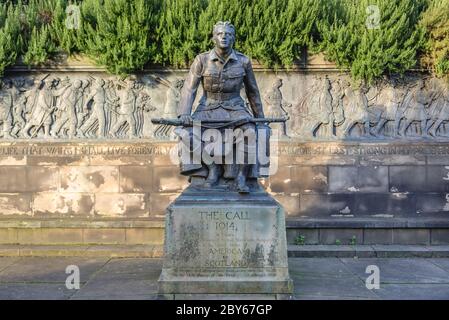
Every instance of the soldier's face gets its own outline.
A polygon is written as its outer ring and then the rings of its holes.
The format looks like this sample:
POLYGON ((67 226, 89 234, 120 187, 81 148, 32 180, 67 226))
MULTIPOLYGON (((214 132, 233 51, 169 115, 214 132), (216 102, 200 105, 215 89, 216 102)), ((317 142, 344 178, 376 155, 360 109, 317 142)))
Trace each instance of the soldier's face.
POLYGON ((232 28, 228 27, 218 27, 215 32, 213 38, 215 45, 219 48, 223 49, 227 49, 232 48, 234 40, 234 36, 232 28))

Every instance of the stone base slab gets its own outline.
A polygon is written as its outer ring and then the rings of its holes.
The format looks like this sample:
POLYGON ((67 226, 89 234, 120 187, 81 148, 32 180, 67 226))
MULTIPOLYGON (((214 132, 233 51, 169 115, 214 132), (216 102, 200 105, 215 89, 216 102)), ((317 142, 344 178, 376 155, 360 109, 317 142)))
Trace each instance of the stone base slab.
POLYGON ((222 279, 218 280, 213 278, 196 281, 197 280, 188 280, 174 279, 169 281, 159 278, 159 293, 163 294, 165 293, 188 294, 192 293, 199 294, 229 294, 233 293, 252 294, 256 293, 259 294, 287 294, 293 292, 293 282, 290 280, 281 280, 281 281, 262 279, 249 281, 244 279, 239 279, 235 281, 222 279))
POLYGON ((160 258, 163 254, 163 245, 97 245, 0 245, 0 257, 98 257, 121 258, 160 258))
POLYGON ((244 196, 231 192, 206 192, 187 190, 167 208, 163 269, 159 281, 159 294, 230 294, 237 293, 260 294, 288 294, 292 292, 293 285, 288 273, 287 249, 284 212, 281 206, 265 192, 257 192, 244 196))
MULTIPOLYGON (((349 246, 327 245, 290 245, 288 248, 288 256, 294 258, 325 258, 329 257, 348 258, 358 257, 359 258, 449 258, 449 245, 435 245, 429 246, 407 245, 363 245, 349 246)), ((0 257, 94 257, 127 258, 161 258, 163 255, 163 246, 134 245, 41 245, 0 245, 0 257)))
POLYGON ((289 294, 167 294, 165 295, 158 295, 158 300, 253 300, 292 300, 295 298, 289 294))
MULTIPOLYGON (((53 246, 96 245, 121 245, 132 246, 139 245, 162 246, 164 241, 164 221, 160 220, 129 219, 123 220, 85 219, 0 219, 0 245, 53 246)), ((297 244, 298 238, 303 237, 302 244, 311 245, 335 245, 337 240, 343 245, 449 245, 449 222, 440 216, 432 218, 420 218, 400 219, 396 218, 358 219, 337 218, 327 219, 286 219, 287 242, 291 245, 297 244)))

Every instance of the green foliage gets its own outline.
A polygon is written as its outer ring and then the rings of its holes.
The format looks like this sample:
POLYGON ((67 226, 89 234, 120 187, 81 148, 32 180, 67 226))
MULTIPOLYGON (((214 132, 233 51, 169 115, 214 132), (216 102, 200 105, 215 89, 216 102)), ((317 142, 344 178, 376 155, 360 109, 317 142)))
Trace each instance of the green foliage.
POLYGON ((4 3, 0 5, 0 76, 3 75, 5 68, 15 63, 18 55, 22 49, 23 41, 20 30, 20 13, 19 8, 8 4, 4 3))
POLYGON ((206 0, 165 0, 161 10, 161 15, 157 29, 157 40, 159 44, 159 49, 155 54, 154 61, 158 63, 172 65, 178 67, 186 67, 189 61, 192 61, 195 56, 199 53, 200 45, 199 47, 200 40, 199 31, 197 25, 197 18, 202 10, 204 10, 207 4, 206 0))
POLYGON ((315 22, 321 5, 319 1, 311 0, 262 0, 254 2, 250 0, 237 1, 210 0, 208 6, 199 16, 198 28, 201 32, 200 36, 202 40, 201 49, 206 50, 211 47, 212 30, 214 23, 220 20, 230 20, 237 29, 236 40, 236 48, 257 61, 268 67, 289 67, 301 57, 301 53, 304 48, 313 42, 316 32, 316 26, 315 22))
POLYGON ((85 35, 84 28, 84 24, 82 23, 81 10, 81 5, 76 2, 71 2, 67 3, 64 1, 57 1, 56 7, 53 15, 54 17, 50 29, 52 38, 56 46, 61 50, 69 54, 80 52, 83 48, 85 35))
POLYGON ((156 50, 152 40, 154 26, 156 19, 155 13, 158 9, 158 3, 154 1, 137 0, 133 1, 123 0, 87 0, 83 2, 83 13, 86 13, 86 7, 93 11, 89 12, 90 17, 84 21, 84 28, 86 35, 85 44, 83 51, 100 64, 105 65, 110 72, 117 74, 124 75, 133 71, 142 69, 156 50))
POLYGON ((449 77, 449 0, 433 0, 429 6, 428 10, 424 14, 421 23, 427 32, 426 52, 423 56, 423 64, 433 68, 435 72, 438 76, 444 76, 449 77))
POLYGON ((308 46, 313 47, 314 41, 318 36, 316 22, 319 21, 320 15, 320 8, 322 5, 320 1, 312 0, 289 0, 285 9, 281 13, 278 22, 278 26, 273 29, 277 31, 272 37, 277 40, 274 42, 280 42, 279 46, 275 48, 276 54, 281 65, 288 66, 292 65, 299 57, 301 49, 308 46))
POLYGON ((296 237, 295 240, 295 244, 298 245, 304 245, 305 243, 305 236, 301 235, 298 235, 297 239, 296 237))
POLYGON ((25 33, 24 34, 26 45, 21 53, 23 56, 23 61, 28 65, 37 65, 45 63, 48 59, 58 52, 57 47, 57 40, 59 36, 53 29, 57 17, 61 17, 61 13, 65 5, 65 1, 55 0, 29 0, 22 5, 18 5, 19 9, 20 9, 25 33))
POLYGON ((383 74, 394 73, 402 73, 416 65, 419 51, 424 47, 424 30, 418 23, 427 1, 423 0, 411 1, 405 0, 329 0, 324 17, 318 24, 319 33, 322 38, 318 46, 319 51, 324 52, 326 57, 342 68, 349 68, 355 79, 363 79, 371 82, 383 74), (371 4, 377 6, 380 15, 378 21, 371 21, 375 16, 375 8, 369 10, 371 4))
POLYGON ((45 63, 49 58, 52 53, 56 52, 56 48, 54 44, 51 40, 49 29, 50 28, 46 26, 42 26, 39 30, 35 27, 33 28, 30 39, 28 44, 28 48, 24 56, 24 62, 28 65, 36 65, 45 63))
MULTIPOLYGON (((248 8, 250 8, 251 1, 247 0, 237 1, 231 1, 209 0, 206 9, 198 16, 198 25, 200 46, 200 50, 203 51, 209 50, 213 45, 212 39, 213 33, 213 27, 216 22, 221 21, 231 21, 236 28, 236 42, 235 46, 237 50, 244 51, 248 55, 252 54, 246 51, 245 42, 247 37, 246 20, 248 8)), ((252 20, 255 24, 256 19, 252 20)))
POLYGON ((123 75, 142 69, 146 64, 156 63, 176 67, 187 67, 196 55, 212 48, 212 27, 218 21, 230 20, 236 27, 236 48, 267 67, 278 68, 290 68, 301 58, 305 48, 312 53, 324 53, 325 57, 342 69, 349 69, 354 79, 371 82, 383 75, 393 73, 402 73, 417 66, 417 60, 440 76, 449 75, 449 0, 211 0, 7 0, 0 3, 0 75, 6 67, 22 60, 29 65, 45 63, 60 52, 86 54, 112 73, 123 75), (80 23, 74 28, 67 25, 69 14, 73 14, 73 4, 80 13, 80 23), (367 28, 375 19, 375 12, 369 9, 374 5, 378 7, 380 16, 378 28, 367 28))
POLYGON ((357 241, 357 239, 355 235, 354 234, 350 240, 349 244, 353 246, 356 245, 357 241))

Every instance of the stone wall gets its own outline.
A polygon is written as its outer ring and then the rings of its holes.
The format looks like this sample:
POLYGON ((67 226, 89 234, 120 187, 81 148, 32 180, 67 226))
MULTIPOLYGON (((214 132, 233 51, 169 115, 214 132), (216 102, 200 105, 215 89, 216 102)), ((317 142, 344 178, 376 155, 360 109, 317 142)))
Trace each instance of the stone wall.
MULTIPOLYGON (((1 143, 0 148, 1 178, 0 187, 1 226, 28 229, 11 233, 1 241, 25 243, 29 241, 44 243, 65 239, 71 243, 162 243, 164 210, 189 182, 178 173, 178 167, 172 160, 176 144, 167 142, 122 142, 111 143, 37 142, 1 143), (48 228, 52 229, 49 235, 44 232, 48 228)), ((425 144, 421 143, 392 143, 388 144, 323 142, 309 143, 280 142, 277 149, 278 161, 273 164, 279 168, 272 177, 262 180, 264 187, 285 207, 290 234, 290 242, 294 242, 294 235, 307 234, 307 243, 332 243, 337 239, 346 240, 356 236, 358 243, 369 242, 373 232, 381 236, 395 228, 400 232, 412 227, 418 233, 409 240, 431 243, 429 225, 436 229, 433 243, 443 243, 449 239, 448 232, 442 227, 449 226, 449 186, 448 169, 449 145, 442 143, 425 144)))
MULTIPOLYGON (((0 143, 0 204, 2 217, 33 218, 163 218, 166 206, 188 185, 187 178, 179 174, 176 158, 176 142, 110 142, 106 143, 68 142, 41 142, 0 143)), ((274 175, 261 181, 264 187, 282 203, 290 218, 377 217, 423 217, 439 215, 443 218, 449 214, 449 167, 449 145, 445 143, 381 143, 329 142, 301 143, 280 141, 273 147, 273 163, 274 175)))
MULTIPOLYGON (((4 78, 1 91, 0 151, 0 243, 83 243, 162 244, 164 209, 188 184, 187 179, 180 175, 176 162, 176 151, 170 127, 154 126, 149 120, 154 117, 174 117, 185 71, 151 71, 123 81, 97 70, 82 70, 15 72, 4 78), (96 97, 102 93, 108 101, 99 109, 96 97)), ((322 68, 318 71, 273 72, 259 69, 257 76, 268 117, 290 116, 286 127, 274 126, 279 136, 273 137, 272 163, 276 173, 261 183, 286 208, 288 235, 291 244, 298 235, 307 235, 306 243, 330 243, 355 237, 358 243, 449 243, 449 134, 449 95, 442 82, 419 73, 409 74, 404 78, 381 82, 366 89, 350 85, 346 75, 322 68)))

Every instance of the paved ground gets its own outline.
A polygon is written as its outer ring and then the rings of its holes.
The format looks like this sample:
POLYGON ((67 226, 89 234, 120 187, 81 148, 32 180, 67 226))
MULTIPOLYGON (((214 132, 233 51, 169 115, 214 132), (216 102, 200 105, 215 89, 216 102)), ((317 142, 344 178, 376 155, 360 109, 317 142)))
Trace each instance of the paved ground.
MULTIPOLYGON (((161 268, 161 260, 148 258, 98 258, 76 257, 0 257, 0 299, 152 299, 156 298, 157 281, 161 268), (80 270, 81 289, 77 290, 70 290, 66 288, 65 282, 68 275, 65 272, 67 265, 77 265, 80 270)), ((449 299, 449 258, 324 258, 289 258, 290 272, 295 284, 295 298, 300 299, 449 299), (365 273, 367 265, 377 265, 380 271, 380 290, 368 290, 365 285, 367 274, 365 273)))

